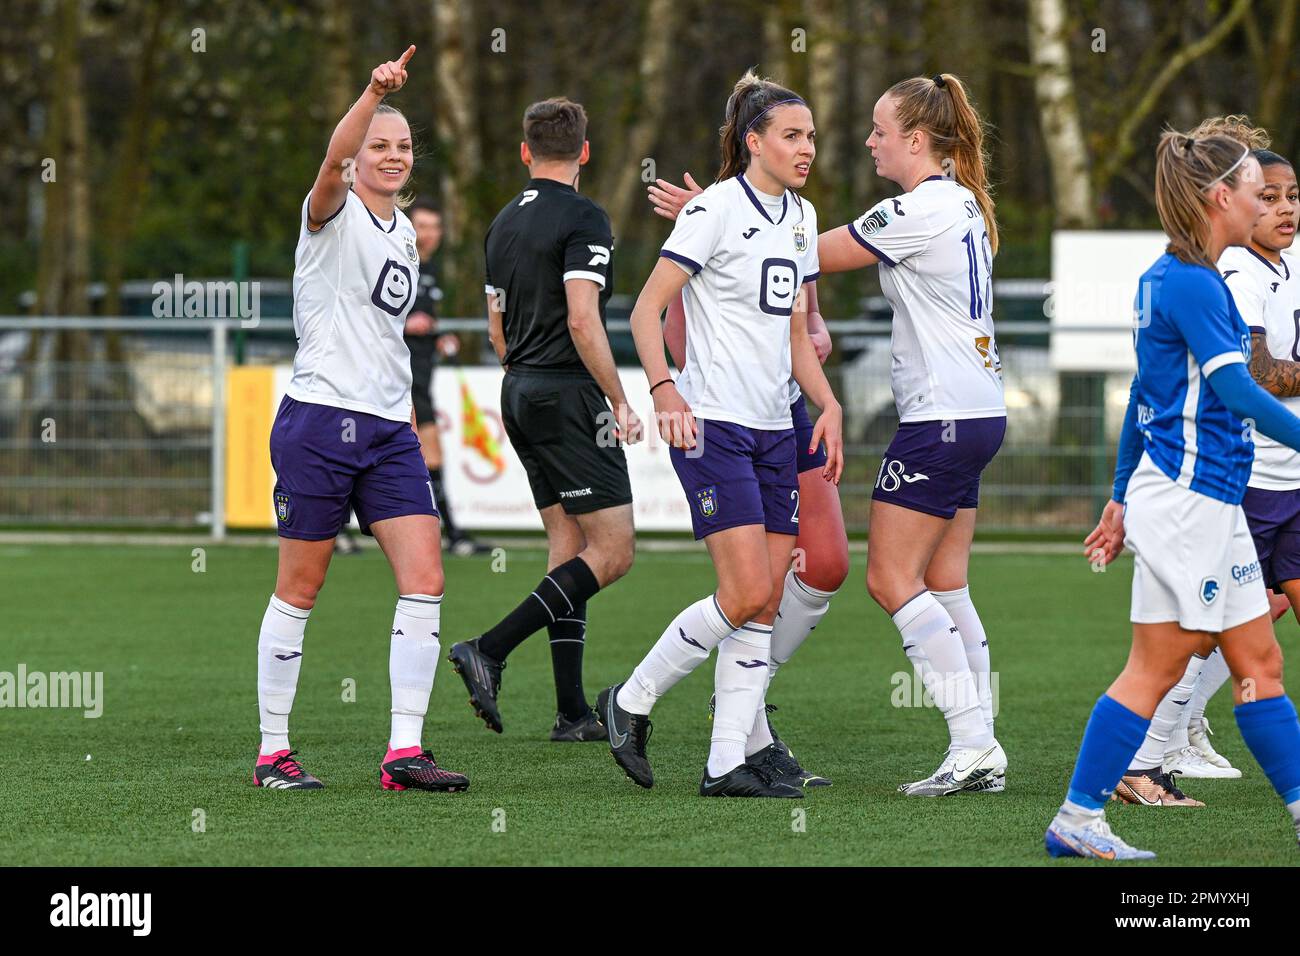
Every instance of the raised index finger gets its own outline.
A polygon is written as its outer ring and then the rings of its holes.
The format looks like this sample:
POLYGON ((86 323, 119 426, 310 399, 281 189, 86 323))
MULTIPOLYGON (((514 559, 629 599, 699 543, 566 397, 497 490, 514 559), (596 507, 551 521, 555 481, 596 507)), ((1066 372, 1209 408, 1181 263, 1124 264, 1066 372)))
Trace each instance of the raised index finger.
POLYGON ((406 64, 413 55, 416 49, 415 45, 410 45, 397 62, 397 66, 400 68, 404 68, 406 64))

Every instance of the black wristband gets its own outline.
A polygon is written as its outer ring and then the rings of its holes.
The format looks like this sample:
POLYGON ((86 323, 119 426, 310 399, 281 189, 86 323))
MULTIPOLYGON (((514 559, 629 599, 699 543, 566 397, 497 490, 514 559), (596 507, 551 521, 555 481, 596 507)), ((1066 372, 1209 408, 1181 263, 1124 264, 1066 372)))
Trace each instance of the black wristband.
POLYGON ((674 379, 668 378, 662 380, 651 387, 649 391, 652 396, 653 391, 664 384, 672 383, 674 379))

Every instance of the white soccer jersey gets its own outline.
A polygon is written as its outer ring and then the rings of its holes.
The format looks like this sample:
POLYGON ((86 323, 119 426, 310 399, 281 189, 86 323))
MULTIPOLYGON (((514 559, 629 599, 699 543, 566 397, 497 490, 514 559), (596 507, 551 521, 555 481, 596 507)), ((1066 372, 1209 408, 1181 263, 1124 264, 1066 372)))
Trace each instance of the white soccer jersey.
POLYGON ((307 199, 303 203, 293 282, 293 314, 298 346, 287 394, 295 400, 344 408, 396 421, 410 421, 412 378, 409 350, 403 339, 404 321, 414 301, 419 268, 415 231, 408 218, 395 208, 393 221, 384 222, 375 217, 351 189, 340 209, 315 234, 307 230, 307 199))
POLYGON ((714 184, 686 204, 660 253, 692 274, 682 292, 687 329, 685 366, 676 385, 698 418, 730 422, 762 430, 792 428, 790 318, 802 284, 818 278, 817 221, 813 205, 788 190, 779 198, 758 194, 742 175, 714 184))
POLYGON ((992 254, 985 223, 974 195, 959 183, 938 175, 926 179, 907 194, 881 202, 848 226, 853 237, 879 259, 881 289, 892 307, 892 388, 901 422, 1005 416, 1001 371, 992 322, 992 254))
MULTIPOLYGON (((1300 361, 1300 277, 1296 277, 1297 261, 1285 251, 1280 264, 1275 265, 1249 248, 1233 246, 1224 250, 1217 265, 1250 332, 1265 334, 1269 353, 1276 358, 1288 361, 1300 361)), ((1282 491, 1300 489, 1300 453, 1256 431, 1254 435, 1255 456, 1248 485, 1255 488, 1282 491)), ((1300 415, 1300 396, 1278 399, 1294 414, 1300 415)))

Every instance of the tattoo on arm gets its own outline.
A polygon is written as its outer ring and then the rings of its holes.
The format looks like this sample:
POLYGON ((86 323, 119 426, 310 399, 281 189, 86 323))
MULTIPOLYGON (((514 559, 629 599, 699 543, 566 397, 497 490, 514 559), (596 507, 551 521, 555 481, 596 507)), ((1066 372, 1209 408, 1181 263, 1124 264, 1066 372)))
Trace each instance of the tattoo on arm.
POLYGON ((1254 332, 1251 337, 1252 347, 1250 366, 1250 374, 1260 386, 1273 395, 1281 398, 1300 396, 1300 362, 1283 360, 1275 358, 1268 349, 1266 335, 1254 332))

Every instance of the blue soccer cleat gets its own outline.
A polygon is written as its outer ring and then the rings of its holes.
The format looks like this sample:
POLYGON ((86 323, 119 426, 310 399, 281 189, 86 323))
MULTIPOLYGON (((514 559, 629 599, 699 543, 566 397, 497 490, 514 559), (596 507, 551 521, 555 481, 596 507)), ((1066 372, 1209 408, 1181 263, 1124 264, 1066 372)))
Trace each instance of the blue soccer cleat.
POLYGON ((1085 824, 1071 824, 1058 815, 1047 829, 1044 840, 1047 852, 1054 857, 1081 857, 1114 861, 1121 860, 1154 859, 1156 853, 1132 847, 1113 834, 1103 815, 1085 824))

